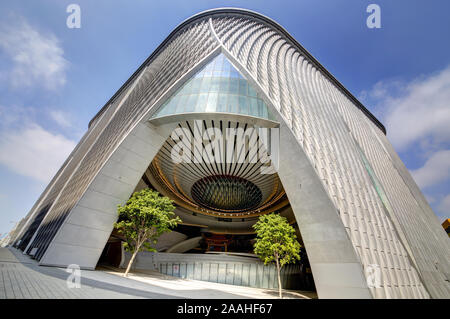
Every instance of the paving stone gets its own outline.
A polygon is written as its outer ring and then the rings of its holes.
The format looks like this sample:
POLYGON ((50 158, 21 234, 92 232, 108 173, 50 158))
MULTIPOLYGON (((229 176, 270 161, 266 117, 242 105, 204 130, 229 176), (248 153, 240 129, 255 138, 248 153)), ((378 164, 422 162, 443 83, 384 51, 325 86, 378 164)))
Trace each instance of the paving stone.
POLYGON ((39 266, 37 262, 16 249, 8 247, 9 248, 0 248, 0 299, 85 299, 107 299, 150 298, 155 299, 178 298, 216 298, 220 299, 241 298, 272 298, 270 294, 264 295, 263 290, 252 288, 191 281, 175 278, 163 280, 145 274, 133 275, 128 278, 122 277, 120 271, 113 271, 99 270, 93 271, 81 270, 81 288, 68 288, 67 279, 70 275, 64 268, 39 266), (178 280, 177 284, 173 280, 178 280))

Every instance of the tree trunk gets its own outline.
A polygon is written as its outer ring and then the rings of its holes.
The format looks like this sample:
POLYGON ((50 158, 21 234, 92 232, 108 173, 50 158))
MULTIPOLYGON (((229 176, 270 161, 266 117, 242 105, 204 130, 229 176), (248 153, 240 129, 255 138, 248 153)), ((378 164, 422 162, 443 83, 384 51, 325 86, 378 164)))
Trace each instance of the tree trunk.
POLYGON ((129 262, 125 272, 124 275, 124 277, 128 277, 127 276, 137 254, 139 250, 137 249, 136 249, 133 254, 129 262))
POLYGON ((278 257, 274 258, 276 259, 277 272, 278 278, 279 297, 281 300, 282 298, 282 288, 281 281, 280 268, 279 261, 278 257))

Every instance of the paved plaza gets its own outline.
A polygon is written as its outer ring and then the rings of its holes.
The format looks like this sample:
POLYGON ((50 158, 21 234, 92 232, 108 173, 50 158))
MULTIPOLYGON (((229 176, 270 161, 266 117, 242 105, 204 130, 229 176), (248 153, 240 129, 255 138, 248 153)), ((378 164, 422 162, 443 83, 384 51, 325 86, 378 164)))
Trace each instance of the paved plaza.
MULTIPOLYGON (((103 268, 93 271, 81 270, 80 288, 68 288, 67 279, 70 274, 63 268, 39 266, 36 261, 24 255, 19 251, 13 248, 0 248, 0 299, 97 299, 138 298, 164 299, 173 298, 212 298, 216 299, 245 298, 277 298, 277 292, 272 290, 244 287, 182 279, 150 272, 133 272, 127 279, 121 276, 122 270, 111 268, 103 268)), ((286 298, 308 298, 303 294, 293 292, 287 292, 286 298)))

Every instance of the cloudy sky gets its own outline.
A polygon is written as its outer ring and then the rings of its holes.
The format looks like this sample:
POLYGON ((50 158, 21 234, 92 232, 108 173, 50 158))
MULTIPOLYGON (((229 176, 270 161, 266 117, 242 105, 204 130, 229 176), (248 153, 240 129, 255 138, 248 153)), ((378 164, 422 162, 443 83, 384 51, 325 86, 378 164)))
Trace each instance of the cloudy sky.
POLYGON ((10 230, 16 222, 26 215, 49 181, 86 130, 88 122, 104 104, 179 23, 197 12, 214 7, 232 6, 252 9, 273 18, 283 26, 385 124, 390 140, 422 190, 440 221, 450 217, 450 46, 448 39, 450 30, 450 0, 371 0, 245 1, 175 0, 159 1, 130 0, 24 1, 1 1, 0 6, 0 237, 10 230), (366 25, 366 8, 372 2, 381 6, 381 29, 368 29, 366 25), (71 2, 81 6, 81 29, 68 29, 66 8, 71 2))

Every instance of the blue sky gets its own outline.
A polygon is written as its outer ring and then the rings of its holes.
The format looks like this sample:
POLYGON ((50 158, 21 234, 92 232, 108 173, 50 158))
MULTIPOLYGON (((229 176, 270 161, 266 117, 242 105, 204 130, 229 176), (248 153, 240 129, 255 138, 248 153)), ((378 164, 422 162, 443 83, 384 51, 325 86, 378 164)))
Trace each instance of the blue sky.
POLYGON ((176 26, 185 19, 200 11, 216 7, 232 6, 252 9, 268 16, 283 26, 342 83, 370 109, 386 126, 389 138, 428 199, 440 221, 450 217, 450 43, 448 40, 450 29, 450 0, 421 1, 415 0, 365 0, 225 1, 186 1, 102 0, 42 1, 1 1, 0 6, 0 238, 12 228, 15 222, 26 215, 46 185, 86 130, 88 122, 105 103, 176 26), (381 29, 368 29, 366 25, 366 8, 371 2, 381 6, 381 29), (66 25, 66 8, 71 2, 81 6, 81 29, 69 29, 66 25))

